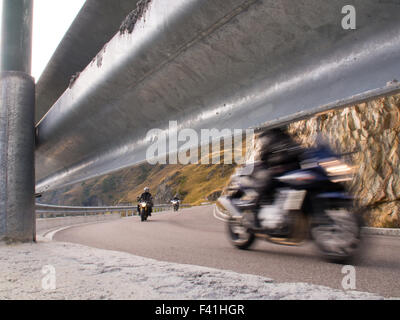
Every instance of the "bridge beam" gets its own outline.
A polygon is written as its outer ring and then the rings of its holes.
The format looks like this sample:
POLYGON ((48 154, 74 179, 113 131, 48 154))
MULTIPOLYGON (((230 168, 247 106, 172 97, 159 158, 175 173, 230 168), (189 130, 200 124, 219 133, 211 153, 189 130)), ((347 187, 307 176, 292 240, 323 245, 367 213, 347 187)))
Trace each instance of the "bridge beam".
POLYGON ((31 68, 33 0, 3 0, 2 34, 1 51, 0 96, 0 240, 29 242, 35 240, 35 215, 34 198, 35 182, 34 159, 35 132, 34 125, 35 91, 34 79, 30 76, 31 68))

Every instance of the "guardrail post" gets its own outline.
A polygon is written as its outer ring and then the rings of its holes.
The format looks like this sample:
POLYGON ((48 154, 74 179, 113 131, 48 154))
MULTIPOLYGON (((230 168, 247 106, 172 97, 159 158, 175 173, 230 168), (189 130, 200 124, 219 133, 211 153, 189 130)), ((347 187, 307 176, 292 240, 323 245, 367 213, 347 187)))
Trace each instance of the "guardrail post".
POLYGON ((1 42, 0 105, 0 240, 29 242, 35 240, 35 211, 34 200, 35 184, 34 161, 34 141, 35 133, 34 129, 35 85, 34 80, 31 76, 32 20, 33 0, 3 0, 3 8, 1 42))

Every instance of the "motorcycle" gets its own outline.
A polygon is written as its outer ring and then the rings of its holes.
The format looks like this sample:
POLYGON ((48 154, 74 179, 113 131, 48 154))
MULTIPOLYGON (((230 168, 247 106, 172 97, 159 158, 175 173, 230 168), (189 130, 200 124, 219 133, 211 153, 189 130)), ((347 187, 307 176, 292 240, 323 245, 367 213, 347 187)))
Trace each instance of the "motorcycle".
POLYGON ((150 202, 142 201, 140 202, 139 203, 139 211, 141 219, 142 222, 147 220, 150 214, 151 206, 150 202))
POLYGON ((309 238, 313 239, 321 255, 327 260, 340 263, 344 263, 354 256, 360 244, 361 238, 362 210, 355 209, 353 199, 348 193, 342 182, 352 179, 353 168, 344 162, 328 148, 323 145, 306 151, 302 160, 300 169, 284 173, 275 178, 276 187, 270 204, 257 206, 253 201, 246 201, 225 196, 220 197, 217 202, 218 208, 229 216, 227 224, 228 234, 233 245, 240 249, 248 249, 254 242, 256 238, 261 238, 276 244, 287 245, 299 245, 309 238))
POLYGON ((173 204, 173 209, 174 211, 178 211, 179 209, 179 200, 171 200, 172 206, 173 204))

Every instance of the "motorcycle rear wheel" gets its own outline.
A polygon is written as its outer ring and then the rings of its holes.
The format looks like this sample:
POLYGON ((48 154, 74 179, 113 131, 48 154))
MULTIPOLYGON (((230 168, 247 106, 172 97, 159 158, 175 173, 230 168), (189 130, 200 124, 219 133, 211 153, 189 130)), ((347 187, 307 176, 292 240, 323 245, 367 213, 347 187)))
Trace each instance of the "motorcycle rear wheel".
POLYGON ((342 207, 329 208, 324 209, 324 214, 327 218, 319 224, 314 226, 311 231, 316 244, 322 256, 328 261, 336 263, 348 263, 355 255, 360 245, 361 239, 361 230, 362 220, 361 213, 355 213, 351 207, 347 206, 340 206, 342 207))

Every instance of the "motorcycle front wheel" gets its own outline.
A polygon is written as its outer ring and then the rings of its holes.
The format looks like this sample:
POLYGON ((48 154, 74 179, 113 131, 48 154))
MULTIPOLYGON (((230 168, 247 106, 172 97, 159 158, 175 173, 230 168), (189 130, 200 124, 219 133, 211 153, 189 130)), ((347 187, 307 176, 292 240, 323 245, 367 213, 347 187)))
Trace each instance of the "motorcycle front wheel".
POLYGON ((231 219, 227 224, 228 234, 231 241, 234 246, 238 248, 243 250, 247 249, 252 245, 256 238, 254 234, 250 232, 249 231, 246 227, 244 227, 240 221, 236 221, 235 219, 231 219))
POLYGON ((143 208, 141 211, 140 217, 141 215, 141 220, 142 222, 147 220, 147 217, 146 212, 143 208))

